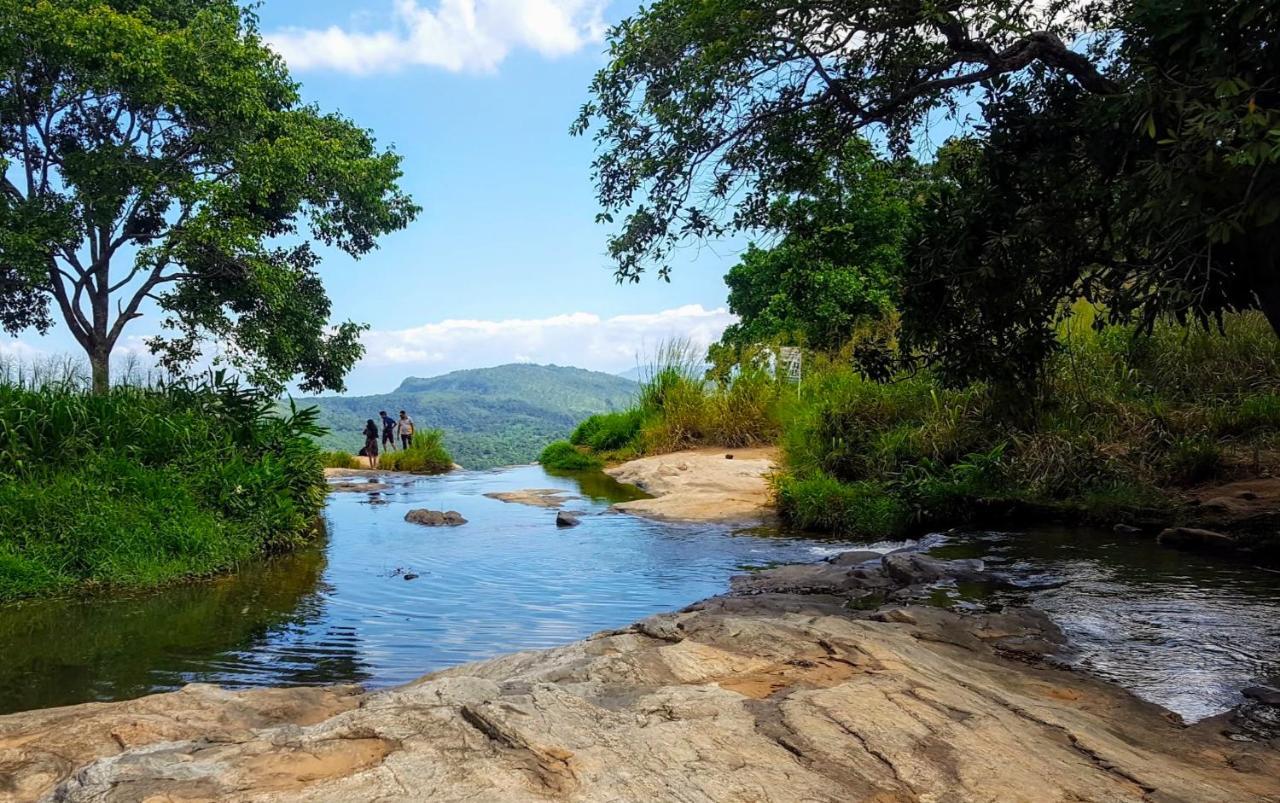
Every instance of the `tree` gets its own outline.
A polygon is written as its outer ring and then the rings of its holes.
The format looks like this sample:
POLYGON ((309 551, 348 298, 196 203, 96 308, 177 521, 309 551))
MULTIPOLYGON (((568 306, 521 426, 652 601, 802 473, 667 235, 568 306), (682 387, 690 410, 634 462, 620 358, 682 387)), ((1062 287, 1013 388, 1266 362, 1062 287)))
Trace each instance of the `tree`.
POLYGON ((1027 386, 1058 342, 1053 326, 1078 298, 1093 302, 1107 312, 1098 322, 1138 322, 1144 331, 1163 315, 1208 325, 1227 311, 1260 308, 1280 332, 1280 80, 1280 57, 1272 38, 1280 26, 1280 3, 1138 1, 1128 5, 1116 24, 1122 34, 1115 62, 1116 95, 1100 97, 1059 76, 1033 70, 1028 81, 996 83, 976 137, 949 145, 941 151, 906 261, 903 324, 903 345, 929 357, 955 381, 990 379, 1027 386))
POLYGON ((1053 323, 1080 296, 1105 305, 1112 320, 1139 320, 1148 327, 1162 314, 1207 322, 1227 311, 1260 307, 1280 334, 1280 47, 1280 0, 1090 0, 1069 4, 987 0, 799 5, 753 0, 660 0, 611 30, 611 61, 596 77, 575 131, 597 125, 595 174, 603 221, 626 216, 609 247, 619 279, 636 279, 652 263, 666 277, 668 251, 682 241, 767 226, 774 202, 820 185, 822 163, 871 125, 890 154, 903 154, 938 118, 974 115, 963 129, 970 142, 939 165, 908 254, 903 299, 904 345, 947 369, 952 377, 1026 381, 1053 346, 1053 323))
MULTIPOLYGON (((593 99, 584 106, 572 130, 582 135, 596 125, 597 158, 593 166, 603 222, 626 216, 608 245, 619 279, 636 281, 651 262, 665 278, 670 268, 663 263, 671 248, 688 237, 708 237, 765 226, 774 199, 813 187, 826 163, 854 136, 871 125, 881 127, 893 152, 907 153, 916 131, 940 109, 955 113, 973 91, 1002 76, 1018 74, 1037 64, 1069 77, 1089 91, 1106 94, 1117 89, 1088 56, 1065 45, 1078 31, 1098 28, 1110 14, 1109 2, 962 0, 818 4, 773 0, 658 0, 610 30, 610 61, 591 83, 593 99)), ((1103 53, 1110 40, 1096 36, 1091 47, 1103 53)))
POLYGON ((809 194, 777 201, 769 214, 769 227, 783 235, 775 247, 764 249, 751 245, 741 261, 724 277, 729 289, 729 307, 741 319, 727 329, 721 342, 738 348, 779 339, 830 352, 843 346, 860 322, 884 316, 898 306, 904 240, 910 227, 915 189, 914 163, 892 164, 879 160, 864 139, 851 140, 840 159, 809 194))
POLYGON ((30 326, 45 332, 57 313, 90 358, 95 391, 108 387, 110 353, 150 299, 162 312, 162 333, 148 343, 163 365, 177 372, 201 355, 203 342, 215 337, 225 350, 219 356, 256 383, 276 389, 296 375, 303 390, 341 389, 343 377, 361 353, 356 323, 329 326, 330 303, 316 274, 315 240, 358 257, 374 248, 379 235, 405 227, 419 210, 399 188, 400 156, 377 148, 370 134, 343 118, 304 104, 281 59, 262 42, 253 15, 232 0, 0 0, 0 159, 4 179, 0 202, 0 324, 12 334, 30 326))

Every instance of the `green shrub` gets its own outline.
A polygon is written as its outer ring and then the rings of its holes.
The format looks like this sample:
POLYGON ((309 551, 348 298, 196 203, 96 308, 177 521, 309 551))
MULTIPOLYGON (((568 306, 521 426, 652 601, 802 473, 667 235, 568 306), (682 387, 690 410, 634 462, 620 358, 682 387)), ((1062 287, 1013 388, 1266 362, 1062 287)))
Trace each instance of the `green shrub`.
POLYGON ((884 486, 875 482, 843 483, 825 474, 803 477, 785 476, 779 479, 776 490, 779 509, 789 523, 805 529, 842 535, 877 539, 900 535, 909 524, 909 509, 884 486))
POLYGON ((576 446, 584 446, 596 452, 608 452, 635 446, 640 435, 644 419, 644 412, 638 408, 620 412, 593 415, 581 423, 570 436, 569 442, 576 446))
POLYGON ((603 461, 575 446, 568 441, 557 441, 547 446, 540 455, 539 462, 545 468, 564 471, 576 471, 598 469, 603 465, 603 461))
POLYGON ((206 382, 177 384, 162 388, 118 388, 99 396, 85 395, 69 385, 29 388, 0 385, 0 601, 91 586, 144 587, 221 572, 254 555, 294 547, 309 537, 325 496, 320 455, 311 438, 318 432, 313 411, 292 409, 282 417, 273 413, 274 401, 216 375, 206 382))
POLYGON ((443 432, 439 430, 420 430, 415 433, 410 448, 383 452, 379 458, 378 464, 381 469, 428 475, 447 473, 454 467, 453 459, 443 445, 443 432))

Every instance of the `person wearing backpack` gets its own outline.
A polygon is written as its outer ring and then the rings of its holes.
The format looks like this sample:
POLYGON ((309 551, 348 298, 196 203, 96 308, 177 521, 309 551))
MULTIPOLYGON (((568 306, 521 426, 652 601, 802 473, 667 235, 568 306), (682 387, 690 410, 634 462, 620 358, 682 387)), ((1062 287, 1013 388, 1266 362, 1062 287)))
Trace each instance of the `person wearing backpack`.
POLYGON ((406 411, 402 410, 399 413, 399 432, 403 449, 409 449, 413 441, 414 427, 414 423, 411 417, 409 417, 406 411))
POLYGON ((365 446, 363 452, 369 461, 369 468, 372 470, 376 468, 378 453, 378 428, 373 419, 368 419, 365 427, 363 433, 365 437, 365 446))

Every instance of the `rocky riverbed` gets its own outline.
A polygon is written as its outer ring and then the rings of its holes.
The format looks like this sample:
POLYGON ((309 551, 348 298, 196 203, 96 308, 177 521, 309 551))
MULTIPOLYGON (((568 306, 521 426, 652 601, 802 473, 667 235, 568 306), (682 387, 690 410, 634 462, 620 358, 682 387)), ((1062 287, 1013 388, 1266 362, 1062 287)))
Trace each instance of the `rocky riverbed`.
POLYGON ((1239 712, 1187 727, 1173 715, 1112 685, 1046 662, 1062 638, 1053 623, 1032 609, 970 615, 909 604, 914 591, 937 578, 989 581, 978 564, 938 561, 912 554, 846 553, 817 566, 779 568, 736 579, 732 593, 556 649, 510 655, 429 675, 404 687, 364 695, 351 688, 227 692, 200 686, 130 702, 86 705, 0 717, 0 800, 99 800, 770 801, 1280 801, 1280 751, 1239 712))

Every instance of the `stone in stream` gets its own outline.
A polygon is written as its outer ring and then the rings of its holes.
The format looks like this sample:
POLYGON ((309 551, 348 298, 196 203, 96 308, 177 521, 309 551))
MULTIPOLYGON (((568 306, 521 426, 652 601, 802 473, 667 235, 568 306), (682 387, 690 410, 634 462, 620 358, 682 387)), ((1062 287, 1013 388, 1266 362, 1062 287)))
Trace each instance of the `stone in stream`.
POLYGON ((1280 689, 1267 686, 1258 685, 1244 688, 1241 693, 1244 697, 1264 703, 1273 706, 1280 706, 1280 689))
POLYGON ((421 525, 434 527, 443 526, 458 526, 468 523, 457 511, 437 511, 425 509, 416 509, 408 512, 405 516, 405 521, 421 525))
POLYGON ((1113 527, 1113 531, 1117 534, 1125 536, 1131 536, 1140 535, 1142 532, 1141 528, 1127 524, 1122 523, 1118 523, 1113 527))
POLYGON ((556 521, 557 528, 567 528, 579 526, 580 522, 577 514, 561 510, 557 512, 556 521))
POLYGON ((1209 530, 1186 527, 1176 527, 1163 530, 1157 537, 1157 543, 1166 546, 1186 549, 1229 550, 1235 547, 1236 543, 1235 538, 1229 535, 1209 530))

